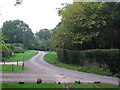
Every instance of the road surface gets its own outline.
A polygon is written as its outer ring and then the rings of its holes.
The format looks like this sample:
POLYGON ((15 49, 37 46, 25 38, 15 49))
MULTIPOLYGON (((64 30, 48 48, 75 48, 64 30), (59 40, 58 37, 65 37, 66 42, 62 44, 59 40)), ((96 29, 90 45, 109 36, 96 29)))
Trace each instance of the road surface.
POLYGON ((116 84, 117 86, 118 82, 118 78, 112 77, 104 76, 93 74, 82 72, 80 72, 72 70, 61 68, 50 64, 44 61, 44 57, 46 53, 44 52, 38 52, 40 53, 29 60, 25 62, 25 67, 29 68, 26 71, 22 72, 5 73, 2 73, 2 82, 17 82, 21 81, 28 82, 36 82, 38 78, 41 78, 42 79, 44 83, 52 83, 56 82, 69 83, 67 82, 71 83, 77 81, 75 80, 80 80, 82 82, 86 82, 90 83, 95 81, 99 81, 107 83, 116 84))

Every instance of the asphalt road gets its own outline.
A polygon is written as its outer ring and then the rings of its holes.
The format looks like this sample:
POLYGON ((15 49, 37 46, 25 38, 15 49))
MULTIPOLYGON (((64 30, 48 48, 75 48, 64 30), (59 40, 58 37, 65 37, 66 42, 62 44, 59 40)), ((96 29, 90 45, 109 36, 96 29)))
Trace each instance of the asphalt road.
POLYGON ((25 67, 29 68, 26 71, 22 72, 6 73, 2 73, 2 82, 17 82, 21 81, 30 82, 36 82, 38 78, 41 78, 42 79, 44 83, 50 83, 59 82, 66 83, 70 82, 71 83, 77 81, 75 80, 80 80, 82 82, 86 82, 90 83, 95 81, 99 81, 107 83, 116 84, 117 86, 118 82, 118 78, 112 77, 104 76, 93 74, 81 72, 76 71, 62 68, 52 65, 44 61, 44 57, 46 53, 44 52, 39 52, 39 54, 35 56, 31 59, 25 62, 25 67))

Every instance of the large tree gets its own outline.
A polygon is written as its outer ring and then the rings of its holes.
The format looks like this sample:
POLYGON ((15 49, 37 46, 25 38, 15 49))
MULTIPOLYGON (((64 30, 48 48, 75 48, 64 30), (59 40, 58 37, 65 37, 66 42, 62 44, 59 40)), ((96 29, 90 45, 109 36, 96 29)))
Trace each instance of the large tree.
POLYGON ((41 29, 40 31, 35 33, 36 38, 37 42, 37 49, 43 50, 47 50, 52 49, 52 45, 50 41, 51 35, 51 34, 50 30, 49 30, 45 28, 46 29, 41 29))
POLYGON ((4 42, 9 43, 21 43, 26 47, 30 49, 32 49, 33 45, 34 47, 33 43, 34 45, 34 40, 35 38, 33 33, 27 24, 22 21, 18 20, 12 20, 14 21, 11 20, 9 21, 7 21, 3 23, 2 31, 4 35, 6 35, 8 38, 9 39, 4 42))
POLYGON ((120 13, 119 9, 120 5, 119 3, 107 3, 101 2, 97 3, 91 2, 87 3, 83 2, 84 3, 77 2, 69 5, 68 4, 63 8, 59 10, 59 15, 62 17, 61 22, 53 31, 53 41, 55 46, 59 47, 64 46, 64 48, 69 49, 77 49, 77 50, 82 49, 86 49, 105 48, 119 48, 119 46, 118 46, 120 43, 118 42, 119 40, 118 38, 120 35, 119 33, 120 29, 118 28, 120 24, 119 21, 120 16, 119 18, 120 13))

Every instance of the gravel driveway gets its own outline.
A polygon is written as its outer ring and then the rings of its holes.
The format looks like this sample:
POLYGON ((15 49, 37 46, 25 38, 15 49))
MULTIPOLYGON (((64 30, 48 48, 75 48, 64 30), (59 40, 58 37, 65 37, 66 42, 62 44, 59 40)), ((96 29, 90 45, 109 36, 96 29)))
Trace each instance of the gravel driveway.
POLYGON ((43 59, 46 53, 44 52, 39 52, 39 54, 35 56, 31 59, 25 62, 25 67, 29 68, 26 71, 22 72, 6 73, 2 73, 2 82, 17 82, 21 81, 30 82, 36 82, 37 79, 40 78, 44 81, 43 82, 47 83, 62 82, 62 83, 75 82, 76 80, 80 80, 82 82, 90 82, 99 81, 107 83, 116 84, 117 86, 118 82, 118 78, 112 77, 104 76, 93 74, 81 72, 76 71, 62 68, 52 65, 44 61, 44 59, 43 59))

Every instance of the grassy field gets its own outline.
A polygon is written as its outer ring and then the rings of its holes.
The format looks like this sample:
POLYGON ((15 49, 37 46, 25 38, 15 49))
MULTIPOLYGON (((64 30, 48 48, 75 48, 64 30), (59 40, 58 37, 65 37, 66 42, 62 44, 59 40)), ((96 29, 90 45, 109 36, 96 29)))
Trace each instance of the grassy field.
POLYGON ((53 64, 57 66, 65 68, 79 71, 91 73, 103 75, 111 76, 112 75, 111 72, 105 70, 101 68, 95 68, 83 67, 75 65, 67 64, 61 63, 63 62, 58 61, 57 56, 57 54, 55 53, 49 53, 44 57, 45 61, 47 61, 49 63, 53 64))
POLYGON ((14 57, 11 57, 4 62, 11 62, 20 61, 24 61, 28 60, 34 56, 35 55, 39 53, 36 51, 28 50, 30 51, 27 51, 23 53, 16 53, 14 57))
MULTIPOLYGON (((12 65, 1 65, 0 67, 2 68, 2 72, 12 72, 12 65)), ((22 71, 22 66, 20 66, 14 65, 14 72, 20 72, 26 70, 26 68, 25 66, 23 70, 22 71)), ((1 71, 0 70, 0 72, 1 72, 1 71)))
POLYGON ((118 86, 114 85, 101 83, 102 84, 88 84, 86 83, 87 84, 83 83, 79 84, 73 83, 69 84, 69 83, 64 84, 60 84, 46 83, 39 84, 35 83, 27 83, 23 84, 13 83, 3 83, 2 88, 63 88, 67 87, 76 88, 116 88, 117 90, 118 86))

